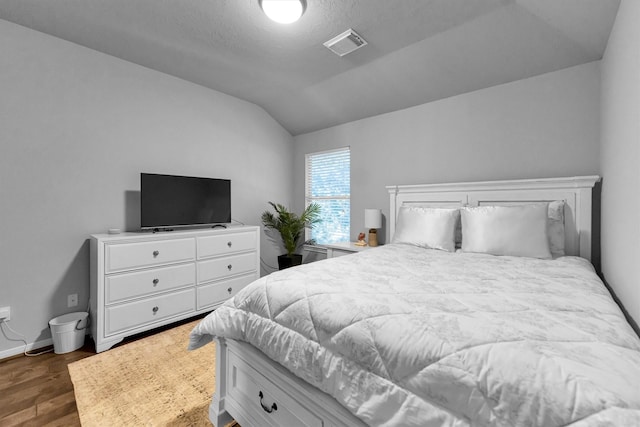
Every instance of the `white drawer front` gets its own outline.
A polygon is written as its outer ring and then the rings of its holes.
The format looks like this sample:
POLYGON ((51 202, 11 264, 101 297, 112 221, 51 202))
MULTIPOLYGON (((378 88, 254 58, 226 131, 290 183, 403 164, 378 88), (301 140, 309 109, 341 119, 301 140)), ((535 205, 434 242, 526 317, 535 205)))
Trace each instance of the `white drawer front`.
POLYGON ((143 325, 161 321, 166 318, 195 311, 195 288, 189 289, 133 302, 107 307, 105 310, 105 335, 108 336, 126 330, 135 328, 143 325))
POLYGON ((198 279, 200 283, 224 278, 233 275, 251 272, 256 270, 257 266, 256 257, 256 252, 250 253, 202 261, 198 263, 198 279))
POLYGON ((277 386, 268 380, 232 352, 228 352, 228 394, 248 411, 252 417, 262 421, 259 425, 270 426, 312 426, 323 427, 323 421, 314 414, 302 406, 277 386))
POLYGON ((339 257, 342 256, 351 255, 355 252, 337 249, 331 249, 331 258, 339 257))
POLYGON ((109 304, 141 296, 148 295, 174 289, 195 285, 196 277, 196 272, 195 263, 191 263, 181 265, 155 268, 155 269, 113 275, 105 277, 105 304, 109 304))
POLYGON ((216 282, 197 287, 197 309, 200 310, 209 306, 220 303, 234 296, 237 292, 256 279, 257 275, 253 274, 234 278, 220 282, 216 282))
POLYGON ((198 257, 200 259, 215 256, 223 255, 256 249, 257 241, 256 233, 252 232, 244 232, 240 233, 228 234, 209 236, 197 237, 198 257))
POLYGON ((137 243, 115 244, 106 245, 106 271, 111 272, 185 261, 195 260, 195 242, 193 238, 158 241, 150 241, 137 243))

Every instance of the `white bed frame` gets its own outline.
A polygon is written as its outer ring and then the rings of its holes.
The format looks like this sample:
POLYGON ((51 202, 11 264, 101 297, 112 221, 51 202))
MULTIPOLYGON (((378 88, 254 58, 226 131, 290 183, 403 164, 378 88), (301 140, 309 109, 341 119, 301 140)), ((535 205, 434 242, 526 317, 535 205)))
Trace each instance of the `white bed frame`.
MULTIPOLYGON (((304 382, 248 344, 229 339, 217 338, 216 387, 209 410, 210 419, 216 427, 223 427, 234 418, 244 427, 261 426, 307 425, 312 426, 360 426, 365 425, 344 408, 332 397, 304 382)), ((565 201, 565 251, 567 255, 576 255, 590 260, 592 239, 592 189, 599 180, 598 175, 580 177, 415 185, 399 185, 386 187, 390 194, 389 237, 394 237, 397 211, 402 205, 451 207, 456 206, 501 205, 543 202, 561 200, 565 201)))

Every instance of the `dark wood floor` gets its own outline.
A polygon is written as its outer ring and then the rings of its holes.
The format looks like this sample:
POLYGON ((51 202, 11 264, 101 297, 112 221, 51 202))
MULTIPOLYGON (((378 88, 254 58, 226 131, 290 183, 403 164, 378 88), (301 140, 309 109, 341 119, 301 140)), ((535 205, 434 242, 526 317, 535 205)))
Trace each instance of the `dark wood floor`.
POLYGON ((73 352, 58 355, 52 352, 35 357, 18 356, 6 359, 0 360, 0 426, 4 427, 13 426, 80 426, 73 388, 67 368, 67 364, 95 354, 93 342, 87 337, 87 344, 82 348, 73 352))

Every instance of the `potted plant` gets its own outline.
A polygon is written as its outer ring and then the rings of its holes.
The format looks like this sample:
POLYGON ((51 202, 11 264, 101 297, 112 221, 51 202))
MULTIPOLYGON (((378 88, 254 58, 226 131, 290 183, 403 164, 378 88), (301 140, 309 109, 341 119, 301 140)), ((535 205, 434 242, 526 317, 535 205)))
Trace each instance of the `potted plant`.
POLYGON ((304 232, 306 228, 311 228, 321 221, 320 216, 320 206, 315 203, 310 203, 300 216, 289 211, 285 206, 271 202, 267 202, 275 209, 275 214, 270 211, 265 211, 262 215, 261 219, 265 228, 275 230, 279 233, 285 248, 286 254, 278 256, 278 264, 280 270, 293 266, 302 264, 302 255, 295 252, 305 243, 314 243, 313 240, 304 242, 304 232))

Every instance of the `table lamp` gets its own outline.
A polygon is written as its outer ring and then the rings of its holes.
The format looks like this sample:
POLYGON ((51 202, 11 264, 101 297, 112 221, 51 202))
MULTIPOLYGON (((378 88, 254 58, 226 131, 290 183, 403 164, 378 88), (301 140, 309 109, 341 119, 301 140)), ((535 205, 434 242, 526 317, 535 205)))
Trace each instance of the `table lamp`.
POLYGON ((368 242, 369 246, 373 247, 378 246, 377 231, 378 228, 381 228, 382 216, 380 209, 365 209, 365 228, 369 228, 369 237, 368 242))

